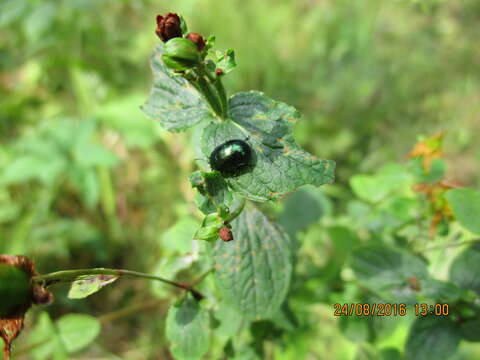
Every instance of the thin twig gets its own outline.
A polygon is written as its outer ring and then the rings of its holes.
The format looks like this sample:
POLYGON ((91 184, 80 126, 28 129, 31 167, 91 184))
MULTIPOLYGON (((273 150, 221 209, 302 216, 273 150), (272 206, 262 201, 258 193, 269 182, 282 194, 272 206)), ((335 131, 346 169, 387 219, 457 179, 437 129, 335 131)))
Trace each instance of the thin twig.
POLYGON ((32 281, 43 284, 47 286, 57 283, 66 282, 72 282, 80 278, 97 275, 107 275, 120 277, 127 276, 159 281, 185 290, 189 292, 198 300, 202 299, 205 296, 187 284, 174 281, 157 276, 129 270, 117 269, 96 268, 94 269, 65 270, 42 275, 33 276, 32 281))
POLYGON ((208 275, 214 271, 214 268, 212 268, 210 269, 196 279, 191 282, 189 286, 189 287, 193 287, 195 286, 205 279, 208 275))

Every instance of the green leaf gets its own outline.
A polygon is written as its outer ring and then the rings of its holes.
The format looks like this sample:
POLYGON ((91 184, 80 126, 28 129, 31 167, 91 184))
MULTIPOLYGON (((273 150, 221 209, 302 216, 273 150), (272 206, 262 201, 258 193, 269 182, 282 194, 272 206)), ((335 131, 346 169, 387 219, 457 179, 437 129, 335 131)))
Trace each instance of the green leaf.
POLYGON ((145 116, 139 116, 138 109, 138 105, 143 102, 144 95, 140 93, 131 94, 130 92, 125 96, 112 98, 112 100, 102 104, 95 112, 97 118, 109 128, 113 129, 120 134, 128 147, 135 147, 146 148, 154 143, 159 137, 160 129, 157 124, 149 119, 145 116))
POLYGON ((189 297, 172 305, 168 311, 166 323, 166 334, 167 338, 171 343, 171 350, 174 356, 179 359, 199 359, 207 352, 209 347, 210 322, 210 317, 207 311, 201 307, 197 301, 189 297))
POLYGON ((220 336, 226 338, 234 337, 241 328, 243 316, 238 311, 233 308, 228 304, 224 302, 221 302, 217 310, 214 314, 215 318, 220 324, 215 330, 216 336, 220 336))
POLYGON ((411 286, 411 279, 414 278, 421 283, 425 279, 429 278, 428 272, 425 264, 423 260, 403 250, 393 248, 381 245, 370 245, 357 248, 353 251, 351 259, 351 266, 356 276, 363 285, 382 296, 386 296, 389 299, 395 299, 398 303, 402 298, 402 302, 414 301, 416 297, 416 291, 411 286))
POLYGON ((480 234, 480 191, 476 191, 469 189, 460 188, 454 189, 448 191, 445 196, 451 207, 456 218, 463 227, 476 234, 480 234))
POLYGON ((411 172, 416 178, 416 183, 428 184, 432 184, 439 181, 444 177, 446 165, 444 160, 437 158, 432 160, 431 165, 429 169, 425 169, 423 162, 423 157, 418 157, 410 159, 410 166, 411 172))
POLYGON ((163 51, 163 44, 160 44, 155 50, 151 58, 151 62, 154 78, 153 86, 148 99, 142 108, 146 115, 153 119, 158 120, 161 126, 170 131, 176 132, 185 130, 203 120, 213 119, 213 115, 207 103, 202 96, 186 79, 166 68, 161 58, 163 51))
POLYGON ((384 167, 375 175, 356 175, 351 178, 350 183, 352 189, 357 196, 363 200, 374 203, 380 201, 393 191, 397 191, 398 193, 399 188, 408 184, 411 178, 403 167, 395 164, 391 164, 384 167))
POLYGON ((70 170, 70 177, 73 183, 82 195, 83 200, 85 204, 88 209, 93 210, 97 204, 100 194, 100 186, 97 174, 97 171, 93 168, 85 168, 75 167, 70 170))
POLYGON ((480 295, 480 243, 476 243, 466 249, 457 256, 452 263, 449 272, 449 279, 462 288, 473 290, 480 295))
POLYGON ((278 221, 291 236, 296 234, 297 232, 305 229, 309 226, 317 221, 328 212, 330 205, 327 198, 321 191, 321 189, 306 186, 295 192, 287 198, 284 204, 283 210, 278 217, 278 221))
POLYGON ((186 254, 192 252, 192 240, 195 232, 200 224, 198 220, 190 216, 184 216, 179 219, 176 223, 165 231, 161 238, 161 246, 166 249, 182 254, 186 254))
POLYGON ((236 139, 247 139, 253 150, 253 167, 246 172, 235 177, 226 178, 227 183, 232 189, 250 199, 260 201, 275 199, 305 184, 311 184, 318 186, 333 182, 335 162, 328 160, 321 160, 302 150, 295 142, 293 135, 293 127, 299 117, 298 112, 292 107, 280 102, 270 99, 260 92, 251 91, 235 94, 229 101, 229 113, 230 119, 221 123, 211 123, 205 128, 202 138, 202 150, 207 159, 217 146, 229 140, 236 139))
POLYGON ((479 333, 480 325, 480 312, 477 310, 472 318, 463 319, 459 326, 461 335, 464 340, 472 342, 480 342, 480 331, 479 333))
POLYGON ((58 13, 56 7, 54 3, 46 2, 41 2, 35 4, 28 13, 23 20, 23 28, 26 38, 31 42, 37 42, 41 44, 45 40, 48 29, 52 26, 58 13))
POLYGON ((406 360, 428 360, 432 359, 439 360, 448 359, 455 352, 460 340, 460 335, 456 326, 449 318, 442 317, 428 316, 417 318, 411 327, 407 341, 405 357, 406 360))
POLYGON ((392 347, 389 347, 381 349, 380 354, 380 360, 402 360, 402 355, 398 349, 392 347))
POLYGON ((229 49, 224 52, 218 51, 216 53, 216 68, 222 70, 224 75, 232 71, 236 66, 235 58, 235 54, 233 49, 229 49))
POLYGON ((236 360, 262 360, 263 358, 258 353, 256 349, 254 344, 248 344, 250 345, 245 345, 239 348, 240 349, 235 349, 234 357, 231 359, 236 360))
POLYGON ((354 360, 378 360, 378 357, 376 349, 374 346, 368 343, 363 343, 359 345, 358 345, 356 354, 355 355, 354 360))
POLYGON ((6 167, 0 179, 1 183, 6 184, 18 183, 34 179, 38 179, 46 183, 52 182, 53 179, 68 165, 59 158, 53 154, 48 163, 45 158, 29 154, 18 157, 6 167))
POLYGON ((5 0, 0 3, 0 27, 4 27, 20 19, 27 9, 29 4, 27 0, 5 0))
POLYGON ((373 339, 373 331, 371 323, 371 318, 359 316, 355 316, 353 317, 340 317, 339 322, 339 328, 343 335, 351 341, 357 343, 366 342, 373 339))
POLYGON ((421 290, 421 294, 430 299, 434 302, 439 303, 453 303, 459 299, 462 295, 462 290, 455 284, 451 282, 433 279, 424 279, 420 284, 421 290))
POLYGON ((84 167, 97 166, 112 167, 118 164, 118 158, 113 152, 106 148, 102 145, 91 142, 83 142, 78 144, 73 151, 73 155, 76 163, 80 166, 84 167))
POLYGON ((276 314, 271 317, 271 321, 279 328, 284 329, 290 332, 293 331, 299 327, 299 322, 293 310, 291 309, 287 299, 282 305, 280 309, 276 314))
POLYGON ((71 353, 81 350, 93 342, 100 332, 100 322, 95 318, 91 316, 83 314, 69 314, 62 317, 57 321, 57 325, 60 338, 68 352, 71 353))
POLYGON ((341 265, 346 259, 353 249, 360 241, 358 237, 350 228, 343 226, 331 226, 326 229, 334 249, 334 261, 341 265))
POLYGON ((118 276, 108 275, 96 275, 94 276, 87 276, 77 280, 73 282, 71 286, 68 294, 68 298, 73 299, 79 299, 88 297, 88 296, 97 292, 105 286, 112 283, 119 278, 118 276))
POLYGON ((100 331, 100 322, 92 316, 80 314, 70 314, 62 317, 54 324, 47 313, 43 311, 40 315, 34 328, 29 337, 29 341, 33 348, 32 352, 34 358, 38 360, 55 359, 64 359, 71 358, 66 354, 75 352, 89 345, 98 335, 100 331))
POLYGON ((47 312, 41 312, 36 320, 35 326, 31 331, 28 338, 29 346, 33 346, 32 351, 33 358, 37 360, 58 359, 67 359, 67 355, 66 350, 61 340, 54 324, 47 312))
POLYGON ((274 225, 256 208, 246 208, 239 217, 232 222, 234 240, 227 243, 219 240, 215 243, 213 251, 213 260, 215 264, 217 285, 227 302, 245 317, 251 319, 264 319, 273 315, 278 311, 284 300, 288 291, 291 277, 293 257, 290 239, 286 233, 274 225))
POLYGON ((223 177, 217 172, 196 171, 189 176, 189 179, 193 188, 197 188, 201 197, 198 202, 199 208, 204 214, 209 214, 216 211, 220 206, 229 207, 233 199, 232 193, 228 190, 227 185, 223 177))

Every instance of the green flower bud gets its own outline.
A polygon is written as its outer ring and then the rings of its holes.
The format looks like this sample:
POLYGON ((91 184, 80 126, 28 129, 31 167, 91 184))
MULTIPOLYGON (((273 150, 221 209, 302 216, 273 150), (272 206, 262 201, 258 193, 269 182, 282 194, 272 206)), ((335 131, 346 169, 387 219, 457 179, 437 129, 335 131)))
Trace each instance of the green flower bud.
POLYGON ((164 52, 162 56, 162 59, 167 67, 173 70, 179 71, 183 71, 194 67, 200 64, 200 54, 196 45, 191 40, 183 38, 173 38, 165 43, 164 52))
POLYGON ((0 263, 0 318, 6 318, 16 314, 18 312, 24 310, 29 307, 32 302, 33 291, 30 279, 30 275, 22 269, 8 264, 0 263))
POLYGON ((195 239, 210 241, 214 241, 218 238, 220 229, 224 227, 224 223, 223 219, 221 219, 217 213, 212 213, 205 216, 205 217, 200 228, 197 231, 194 236, 195 239))

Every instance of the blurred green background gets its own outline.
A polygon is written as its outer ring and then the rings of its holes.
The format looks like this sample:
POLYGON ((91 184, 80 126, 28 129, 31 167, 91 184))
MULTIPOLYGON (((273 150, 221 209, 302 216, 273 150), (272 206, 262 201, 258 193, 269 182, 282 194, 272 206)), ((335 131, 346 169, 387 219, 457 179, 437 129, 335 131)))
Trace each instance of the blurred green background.
MULTIPOLYGON (((454 179, 470 186, 479 186, 480 136, 480 53, 479 40, 480 4, 477 0, 452 1, 436 0, 354 1, 334 0, 202 0, 153 1, 147 0, 0 0, 0 253, 25 254, 36 260, 39 272, 99 266, 125 268, 146 272, 175 273, 188 266, 167 263, 177 258, 187 259, 192 250, 189 240, 198 223, 187 175, 194 169, 191 134, 168 134, 139 110, 148 95, 152 80, 148 62, 150 53, 159 40, 155 35, 155 15, 172 11, 183 15, 192 31, 216 35, 218 49, 235 48, 238 67, 225 81, 229 93, 252 89, 262 90, 272 98, 292 104, 302 112, 303 119, 296 128, 296 138, 303 147, 317 156, 337 160, 337 185, 327 187, 331 219, 343 212, 352 196, 348 178, 357 173, 373 172, 388 162, 402 162, 420 134, 431 135, 443 130, 448 164, 454 179)), ((162 324, 172 294, 168 288, 157 288, 141 281, 123 281, 81 302, 66 299, 66 288, 56 291, 56 304, 47 309, 53 318, 72 311, 104 316, 102 336, 83 358, 168 359, 162 324), (104 314, 158 298, 158 303, 117 319, 104 314)), ((325 299, 310 298, 310 308, 324 320, 320 327, 315 320, 305 330, 311 337, 290 339, 312 359, 352 359, 350 343, 338 333, 325 299)), ((26 332, 20 339, 18 347, 28 353, 29 341, 26 332)), ((284 357, 294 359, 299 349, 286 351, 284 357)), ((34 313, 27 323, 27 328, 34 327, 34 313)), ((192 269, 177 277, 191 278, 192 269)))

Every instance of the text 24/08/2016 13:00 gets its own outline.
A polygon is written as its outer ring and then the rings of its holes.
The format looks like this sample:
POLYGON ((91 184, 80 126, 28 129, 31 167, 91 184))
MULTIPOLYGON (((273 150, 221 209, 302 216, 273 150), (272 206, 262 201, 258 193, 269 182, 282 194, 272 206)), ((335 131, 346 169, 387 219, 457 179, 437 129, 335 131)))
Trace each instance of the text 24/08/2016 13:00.
MULTIPOLYGON (((408 312, 407 304, 402 303, 397 304, 389 303, 349 303, 345 303, 343 304, 337 303, 333 305, 334 309, 334 316, 406 316, 408 312)), ((438 304, 440 303, 432 304, 420 303, 413 305, 415 316, 425 316, 429 315, 438 316, 448 316, 449 312, 449 304, 438 304)))

